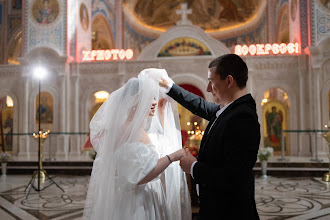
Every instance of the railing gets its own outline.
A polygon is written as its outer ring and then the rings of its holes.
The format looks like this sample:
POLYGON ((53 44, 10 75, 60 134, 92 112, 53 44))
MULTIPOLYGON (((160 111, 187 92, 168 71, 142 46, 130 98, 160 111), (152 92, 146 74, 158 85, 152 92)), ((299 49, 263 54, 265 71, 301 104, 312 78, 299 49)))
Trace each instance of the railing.
MULTIPOLYGON (((52 137, 53 139, 55 135, 85 135, 81 137, 80 138, 80 144, 81 150, 87 137, 88 132, 54 132, 50 131, 49 135, 48 133, 48 139, 47 137, 49 148, 49 158, 45 159, 49 161, 53 161, 57 160, 53 157, 52 156, 52 146, 53 148, 52 141, 52 137)), ((32 137, 33 135, 33 133, 6 133, 8 134, 4 134, 4 136, 28 136, 32 137)), ((68 146, 70 150, 72 144, 70 141, 70 137, 68 145, 68 146)))
POLYGON ((295 133, 293 132, 300 133, 304 132, 307 133, 314 133, 315 139, 315 159, 311 159, 311 161, 319 162, 323 161, 318 159, 317 135, 317 133, 322 132, 328 132, 328 130, 319 130, 316 129, 312 130, 282 130, 281 141, 281 153, 282 157, 279 159, 277 160, 284 161, 288 161, 287 157, 286 159, 285 156, 285 147, 284 132, 289 133, 295 133))

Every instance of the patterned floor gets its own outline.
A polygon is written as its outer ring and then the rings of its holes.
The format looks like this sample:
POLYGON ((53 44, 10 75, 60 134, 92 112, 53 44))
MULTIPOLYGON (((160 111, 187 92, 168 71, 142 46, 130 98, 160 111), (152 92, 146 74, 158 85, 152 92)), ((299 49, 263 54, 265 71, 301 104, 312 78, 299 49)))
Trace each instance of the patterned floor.
MULTIPOLYGON (((52 179, 61 186, 65 191, 64 193, 54 184, 39 193, 32 189, 28 199, 26 199, 25 187, 30 181, 31 176, 15 176, 9 175, 0 177, 0 220, 22 219, 26 220, 35 219, 42 219, 65 220, 81 219, 89 178, 88 176, 57 176, 52 179)), ((256 178, 256 199, 258 211, 261 219, 264 220, 273 219, 271 220, 294 219, 305 220, 309 219, 330 220, 330 184, 324 182, 317 178, 281 178, 269 177, 266 179, 256 178)), ((46 186, 51 183, 47 181, 41 184, 42 187, 46 186)))

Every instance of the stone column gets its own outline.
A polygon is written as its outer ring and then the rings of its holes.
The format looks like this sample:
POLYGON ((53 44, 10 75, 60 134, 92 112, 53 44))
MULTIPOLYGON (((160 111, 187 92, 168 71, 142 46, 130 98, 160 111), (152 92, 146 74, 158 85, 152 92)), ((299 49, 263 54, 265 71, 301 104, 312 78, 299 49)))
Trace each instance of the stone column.
MULTIPOLYGON (((71 117, 71 131, 75 133, 76 133, 80 132, 79 127, 79 80, 78 76, 74 74, 71 78, 71 84, 70 82, 71 88, 71 92, 70 103, 71 109, 70 113, 71 117)), ((80 143, 80 139, 81 135, 75 134, 74 135, 70 135, 70 158, 79 158, 80 156, 81 148, 83 143, 80 143)))
MULTIPOLYGON (((298 97, 299 105, 299 110, 297 120, 298 128, 301 130, 308 130, 311 128, 310 119, 309 109, 306 107, 310 101, 309 96, 309 92, 310 88, 308 84, 309 61, 309 56, 305 55, 299 55, 298 59, 298 63, 299 85, 300 83, 299 92, 300 96, 298 97)), ((314 139, 311 133, 298 133, 298 156, 303 156, 307 157, 312 156, 312 152, 307 143, 313 143, 310 141, 314 141, 314 139)))
MULTIPOLYGON (((30 82, 29 78, 27 76, 23 77, 23 88, 22 95, 19 100, 20 104, 19 105, 19 121, 20 119, 19 128, 19 133, 27 133, 29 132, 28 127, 29 123, 33 123, 34 122, 29 122, 29 104, 30 86, 30 82)), ((32 138, 27 135, 20 135, 19 138, 18 157, 22 158, 23 159, 30 159, 30 153, 32 149, 30 149, 30 144, 32 140, 30 139, 32 138)))
MULTIPOLYGON (((67 116, 67 110, 68 106, 66 106, 67 95, 66 86, 66 80, 67 80, 64 74, 60 74, 62 75, 58 76, 59 80, 59 85, 61 93, 60 94, 60 103, 59 112, 60 110, 59 119, 59 129, 58 131, 62 133, 67 132, 66 126, 67 116)), ((65 134, 60 134, 58 135, 57 144, 57 148, 56 155, 57 159, 68 159, 69 153, 69 136, 65 134)))

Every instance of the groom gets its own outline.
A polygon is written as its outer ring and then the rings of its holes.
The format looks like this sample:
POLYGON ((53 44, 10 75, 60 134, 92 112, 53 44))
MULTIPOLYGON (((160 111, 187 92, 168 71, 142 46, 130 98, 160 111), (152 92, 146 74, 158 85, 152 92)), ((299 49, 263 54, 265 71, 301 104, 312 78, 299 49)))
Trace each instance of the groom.
POLYGON ((256 113, 256 104, 251 95, 246 93, 246 84, 248 77, 248 71, 246 63, 238 56, 234 54, 226 54, 215 59, 209 64, 208 75, 208 85, 206 91, 211 93, 215 103, 206 101, 200 97, 187 91, 175 84, 171 83, 171 79, 162 79, 159 85, 168 89, 168 95, 193 113, 209 121, 202 140, 197 160, 190 153, 181 159, 180 164, 182 168, 186 173, 190 173, 192 177, 198 185, 196 187, 199 192, 200 208, 198 215, 198 220, 221 219, 227 220, 244 219, 253 220, 259 218, 256 208, 254 189, 254 177, 252 169, 257 159, 257 154, 260 141, 260 126, 258 122, 258 117, 256 113))

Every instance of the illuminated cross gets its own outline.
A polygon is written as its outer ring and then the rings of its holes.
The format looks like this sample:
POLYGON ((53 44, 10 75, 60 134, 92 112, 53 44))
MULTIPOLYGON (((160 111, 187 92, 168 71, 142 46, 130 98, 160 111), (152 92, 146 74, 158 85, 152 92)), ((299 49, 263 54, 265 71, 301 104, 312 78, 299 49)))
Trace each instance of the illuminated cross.
POLYGON ((190 22, 187 17, 188 14, 192 14, 192 9, 188 9, 187 4, 188 3, 182 3, 181 6, 181 10, 176 10, 176 14, 181 15, 181 20, 180 20, 176 23, 179 25, 191 24, 191 20, 190 22))

